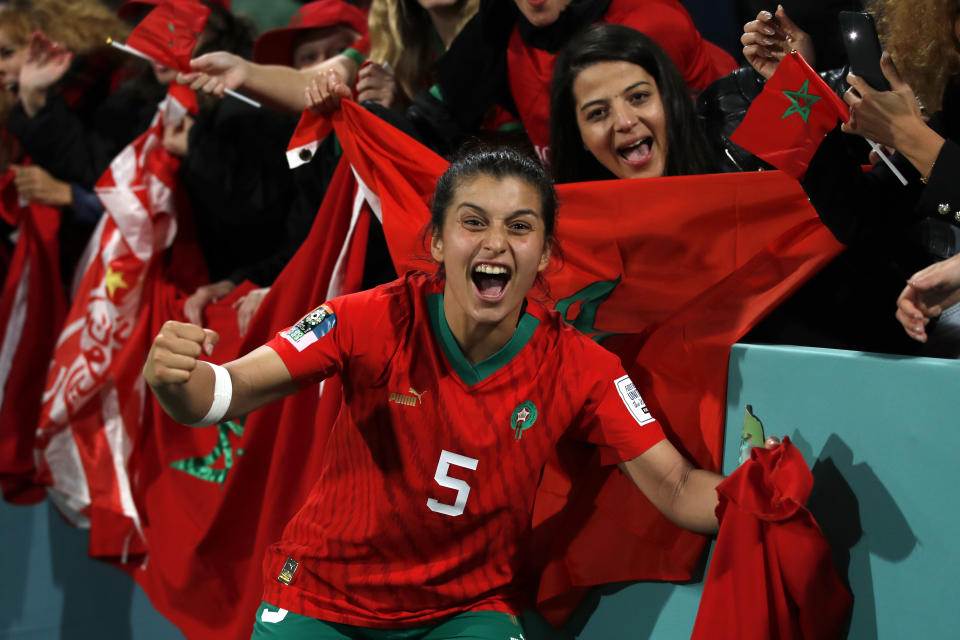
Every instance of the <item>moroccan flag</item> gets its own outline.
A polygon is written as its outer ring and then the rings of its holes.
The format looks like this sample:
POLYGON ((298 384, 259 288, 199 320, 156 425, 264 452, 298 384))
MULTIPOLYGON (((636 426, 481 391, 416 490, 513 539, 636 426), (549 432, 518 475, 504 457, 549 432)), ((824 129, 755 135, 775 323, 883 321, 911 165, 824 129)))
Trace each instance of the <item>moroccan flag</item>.
POLYGON ((0 217, 18 229, 18 237, 0 296, 0 486, 7 501, 20 504, 39 502, 45 495, 44 489, 35 483, 34 441, 49 360, 68 308, 60 275, 58 233, 61 213, 56 209, 35 203, 26 204, 21 201, 12 180, 13 172, 0 176, 0 217))
POLYGON ((826 134, 836 126, 838 120, 846 121, 850 115, 848 107, 806 62, 799 53, 793 52, 784 57, 758 97, 754 100, 741 124, 730 137, 732 141, 797 179, 802 178, 810 161, 826 134))
MULTIPOLYGON (((720 470, 729 346, 841 250, 794 181, 777 171, 560 185, 558 237, 563 259, 545 272, 556 308, 572 324, 618 354, 673 442, 702 468, 720 470)), ((592 584, 638 579, 689 580, 706 539, 673 526, 654 509, 623 474, 586 462, 589 450, 565 445, 544 472, 534 513, 534 534, 548 550, 538 596, 538 609, 554 623, 562 622, 592 584)), ((397 272, 424 264, 423 230, 429 218, 427 204, 445 161, 351 102, 345 102, 332 119, 345 156, 361 181, 361 191, 375 195, 397 272)))
POLYGON ((128 38, 126 46, 163 65, 187 73, 192 53, 203 30, 211 10, 199 2, 192 0, 168 0, 157 5, 133 30, 128 38))
POLYGON ((161 269, 160 257, 177 233, 175 181, 179 160, 164 150, 161 142, 165 124, 179 121, 196 107, 195 95, 183 86, 173 85, 149 128, 115 158, 95 189, 106 211, 91 240, 94 258, 85 271, 50 363, 37 437, 38 477, 63 515, 76 524, 91 527, 90 550, 92 555, 121 558, 145 549, 140 513, 135 505, 128 463, 140 424, 144 389, 138 375, 118 377, 113 369, 132 336, 142 329, 141 312, 161 269))

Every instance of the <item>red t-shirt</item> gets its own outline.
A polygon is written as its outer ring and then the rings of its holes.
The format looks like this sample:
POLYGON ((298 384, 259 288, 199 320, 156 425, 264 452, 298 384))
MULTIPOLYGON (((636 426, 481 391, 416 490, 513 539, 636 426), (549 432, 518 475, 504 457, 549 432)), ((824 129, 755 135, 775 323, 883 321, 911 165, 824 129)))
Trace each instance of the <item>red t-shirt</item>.
MULTIPOLYGON (((690 88, 701 91, 715 80, 733 71, 738 66, 731 56, 715 45, 703 39, 686 10, 675 0, 613 0, 600 22, 625 25, 644 33, 662 47, 672 60, 690 88)), ((520 36, 519 29, 515 26, 508 47, 508 64, 510 88, 524 127, 542 161, 548 162, 549 128, 549 112, 555 55, 527 44, 520 36)))
POLYGON ((388 628, 427 624, 464 611, 491 610, 520 614, 530 589, 529 553, 525 553, 535 493, 543 466, 561 435, 567 434, 599 445, 605 464, 634 458, 665 437, 615 357, 567 325, 558 314, 530 302, 508 344, 484 362, 471 366, 458 347, 443 316, 442 282, 424 274, 410 274, 392 283, 329 301, 268 343, 280 356, 298 385, 306 386, 338 373, 343 383, 345 402, 330 435, 319 478, 306 503, 285 528, 282 540, 268 549, 264 563, 265 601, 302 615, 359 626, 388 628))

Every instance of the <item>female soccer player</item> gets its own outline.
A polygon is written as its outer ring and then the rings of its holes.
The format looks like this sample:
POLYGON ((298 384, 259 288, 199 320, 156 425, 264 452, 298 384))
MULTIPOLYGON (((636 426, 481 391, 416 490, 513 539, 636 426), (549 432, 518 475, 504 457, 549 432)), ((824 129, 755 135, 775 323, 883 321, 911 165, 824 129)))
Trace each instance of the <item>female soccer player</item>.
POLYGON ((370 633, 436 638, 521 638, 519 620, 533 576, 527 545, 534 497, 541 471, 557 441, 564 433, 596 444, 605 463, 619 465, 658 508, 677 524, 703 533, 716 531, 717 474, 693 468, 667 440, 616 357, 573 329, 529 295, 552 255, 557 204, 551 181, 540 163, 508 150, 476 152, 453 163, 438 182, 432 209, 430 252, 440 266, 436 274, 410 273, 388 285, 328 301, 251 353, 222 367, 197 361, 218 339, 210 330, 169 321, 154 340, 143 374, 164 409, 177 421, 202 425, 237 417, 335 374, 343 381, 345 405, 331 431, 320 476, 305 505, 288 524, 281 540, 268 549, 264 563, 264 602, 258 612, 253 637, 368 637, 370 633))

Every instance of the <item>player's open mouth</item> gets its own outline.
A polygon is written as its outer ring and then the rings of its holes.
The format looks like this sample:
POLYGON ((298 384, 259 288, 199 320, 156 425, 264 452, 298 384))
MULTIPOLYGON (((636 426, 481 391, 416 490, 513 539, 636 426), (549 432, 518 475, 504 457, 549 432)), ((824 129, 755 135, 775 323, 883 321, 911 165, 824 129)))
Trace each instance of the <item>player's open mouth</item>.
POLYGON ((503 298, 508 286, 511 276, 510 269, 503 265, 492 263, 477 263, 471 271, 471 278, 478 295, 483 301, 496 302, 503 298))
POLYGON ((653 138, 648 136, 618 147, 617 152, 626 162, 632 166, 640 166, 645 164, 652 158, 653 138))

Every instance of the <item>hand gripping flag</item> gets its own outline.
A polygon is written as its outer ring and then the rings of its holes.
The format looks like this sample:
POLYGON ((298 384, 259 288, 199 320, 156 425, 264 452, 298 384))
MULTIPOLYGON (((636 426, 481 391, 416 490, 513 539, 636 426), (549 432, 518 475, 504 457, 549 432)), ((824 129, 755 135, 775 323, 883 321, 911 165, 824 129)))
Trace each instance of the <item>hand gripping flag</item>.
POLYGON ((133 30, 127 40, 126 47, 141 55, 168 67, 183 72, 188 72, 190 68, 189 62, 197 42, 203 30, 211 10, 199 2, 192 0, 167 0, 156 5, 133 30))
POLYGON ((0 217, 18 229, 18 237, 0 296, 0 486, 7 501, 22 504, 37 502, 45 496, 44 489, 35 483, 34 439, 40 412, 45 377, 56 339, 67 311, 67 302, 60 276, 58 233, 61 213, 56 209, 34 203, 26 204, 21 201, 12 180, 13 172, 0 176, 0 217))
POLYGON ((159 257, 176 235, 175 175, 180 161, 165 151, 161 143, 165 124, 177 122, 196 107, 194 94, 183 86, 173 85, 149 128, 115 158, 95 188, 106 211, 91 240, 93 258, 83 275, 50 364, 37 438, 38 476, 63 514, 75 524, 91 527, 90 554, 118 558, 144 550, 141 518, 134 501, 128 464, 140 422, 144 388, 139 376, 117 377, 114 367, 141 321, 144 300, 149 299, 160 265, 159 257))
POLYGON ((752 449, 749 459, 717 487, 719 502, 717 509, 720 527, 692 636, 692 640, 828 640, 843 637, 843 627, 852 604, 851 595, 835 571, 829 545, 812 515, 804 506, 813 486, 813 476, 799 452, 787 437, 776 450, 752 449))
MULTIPOLYGON (((702 468, 720 469, 729 346, 841 250, 794 181, 779 173, 764 172, 561 185, 558 236, 564 260, 546 271, 550 292, 567 321, 619 354, 654 413, 664 424, 671 440, 702 468)), ((677 528, 660 515, 623 475, 585 462, 576 448, 566 448, 545 470, 533 516, 534 534, 546 550, 537 606, 553 623, 561 623, 592 584, 639 579, 690 579, 706 539, 677 528)), ((429 220, 428 202, 446 161, 347 100, 332 119, 345 156, 360 181, 361 191, 375 195, 391 254, 398 271, 423 265, 423 232, 429 220)))
POLYGON ((836 126, 838 120, 845 121, 849 118, 849 108, 806 62, 798 53, 793 52, 784 57, 758 97, 754 100, 741 124, 730 137, 732 141, 797 179, 802 178, 810 161, 826 134, 836 126))

